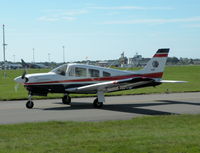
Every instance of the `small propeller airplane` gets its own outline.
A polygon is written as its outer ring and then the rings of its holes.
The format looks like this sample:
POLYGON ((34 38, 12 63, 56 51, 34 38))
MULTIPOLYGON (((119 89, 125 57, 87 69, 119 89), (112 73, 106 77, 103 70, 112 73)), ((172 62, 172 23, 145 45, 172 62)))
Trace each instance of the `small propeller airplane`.
POLYGON ((25 106, 29 109, 33 108, 34 104, 32 100, 32 96, 36 95, 41 96, 47 96, 48 93, 63 93, 64 95, 61 101, 65 104, 71 104, 71 97, 68 95, 72 93, 87 94, 97 94, 97 98, 94 100, 93 105, 96 108, 101 108, 105 100, 104 93, 110 92, 140 88, 151 86, 154 87, 163 83, 182 83, 187 81, 162 80, 163 73, 166 62, 168 56, 169 50, 168 48, 162 48, 164 49, 159 49, 153 57, 146 65, 143 69, 135 71, 130 71, 120 70, 89 65, 79 64, 71 63, 73 64, 65 64, 58 67, 47 73, 26 74, 26 71, 20 76, 13 79, 18 83, 22 83, 29 92, 28 101, 25 106))

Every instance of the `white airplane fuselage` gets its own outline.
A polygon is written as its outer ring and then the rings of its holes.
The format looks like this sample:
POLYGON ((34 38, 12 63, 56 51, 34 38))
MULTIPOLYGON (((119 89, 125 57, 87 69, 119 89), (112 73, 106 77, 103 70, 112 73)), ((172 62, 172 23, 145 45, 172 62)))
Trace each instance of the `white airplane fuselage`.
MULTIPOLYGON (((69 89, 88 85, 100 83, 110 81, 125 79, 141 77, 146 77, 155 78, 153 79, 161 78, 162 74, 162 72, 157 73, 143 74, 137 74, 137 70, 136 72, 132 71, 126 71, 96 66, 79 64, 65 64, 47 73, 43 73, 29 74, 26 75, 26 81, 20 77, 15 78, 15 81, 18 82, 24 83, 24 85, 27 89, 33 95, 42 95, 46 96, 49 93, 85 93, 83 94, 92 93, 97 93, 97 90, 85 90, 78 92, 74 91, 70 91, 66 90, 69 89)), ((114 88, 109 90, 105 92, 117 91, 117 88, 114 88)), ((126 89, 124 88, 118 88, 120 90, 126 89)))
MULTIPOLYGON (((99 108, 103 106, 103 102, 105 102, 104 93, 122 90, 126 90, 145 87, 152 86, 156 86, 162 83, 181 83, 185 81, 162 80, 162 78, 166 62, 168 55, 169 51, 168 47, 163 49, 159 49, 150 60, 143 69, 135 71, 127 71, 101 67, 97 66, 88 65, 80 64, 65 64, 58 67, 47 73, 29 74, 23 73, 23 75, 16 78, 15 79, 16 82, 24 84, 24 85, 29 92, 29 99, 26 105, 27 108, 32 108, 34 104, 31 99, 31 95, 36 95, 47 96, 48 93, 63 93, 64 95, 61 101, 65 104, 71 104, 71 98, 69 95, 70 93, 91 94, 97 94, 97 98, 94 100, 93 104, 95 108, 99 108)), ((22 60, 24 64, 26 63, 22 60)))

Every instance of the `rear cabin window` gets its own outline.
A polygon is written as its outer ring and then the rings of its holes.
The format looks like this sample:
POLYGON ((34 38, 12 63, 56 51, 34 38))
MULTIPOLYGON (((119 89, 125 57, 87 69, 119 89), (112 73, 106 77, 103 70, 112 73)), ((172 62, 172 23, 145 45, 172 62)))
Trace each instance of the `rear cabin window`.
POLYGON ((99 77, 100 73, 99 70, 93 69, 89 69, 88 72, 89 72, 89 76, 92 77, 99 77))
POLYGON ((75 70, 73 66, 71 69, 70 67, 69 76, 75 76, 75 70))
POLYGON ((103 71, 103 77, 107 77, 111 76, 111 74, 107 72, 103 71))
POLYGON ((75 70, 75 76, 78 77, 86 77, 87 75, 87 69, 86 68, 76 67, 75 70))

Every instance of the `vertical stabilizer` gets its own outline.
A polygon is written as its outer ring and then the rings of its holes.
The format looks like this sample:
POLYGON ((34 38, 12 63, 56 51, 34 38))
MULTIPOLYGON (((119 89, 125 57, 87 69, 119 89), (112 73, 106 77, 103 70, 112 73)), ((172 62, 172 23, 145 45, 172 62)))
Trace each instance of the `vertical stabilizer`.
POLYGON ((166 63, 169 51, 169 48, 165 48, 161 49, 158 49, 158 51, 156 53, 146 65, 143 69, 138 72, 141 74, 158 74, 157 77, 160 78, 162 77, 163 73, 166 63))

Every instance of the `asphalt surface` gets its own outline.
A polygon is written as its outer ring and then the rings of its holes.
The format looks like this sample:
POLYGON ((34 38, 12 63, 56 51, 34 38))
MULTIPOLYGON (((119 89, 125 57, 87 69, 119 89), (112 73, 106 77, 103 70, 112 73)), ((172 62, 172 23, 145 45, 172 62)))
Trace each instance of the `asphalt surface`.
POLYGON ((194 93, 184 93, 162 94, 142 95, 128 96, 124 96, 106 97, 106 102, 102 109, 94 109, 92 103, 95 98, 72 98, 72 102, 71 106, 62 104, 61 99, 35 100, 34 99, 34 104, 35 104, 33 109, 28 109, 25 107, 26 101, 0 101, 0 124, 21 123, 28 122, 51 121, 86 121, 94 121, 117 120, 124 120, 129 119, 140 116, 149 115, 159 115, 182 114, 200 114, 200 92, 196 92, 194 93))

